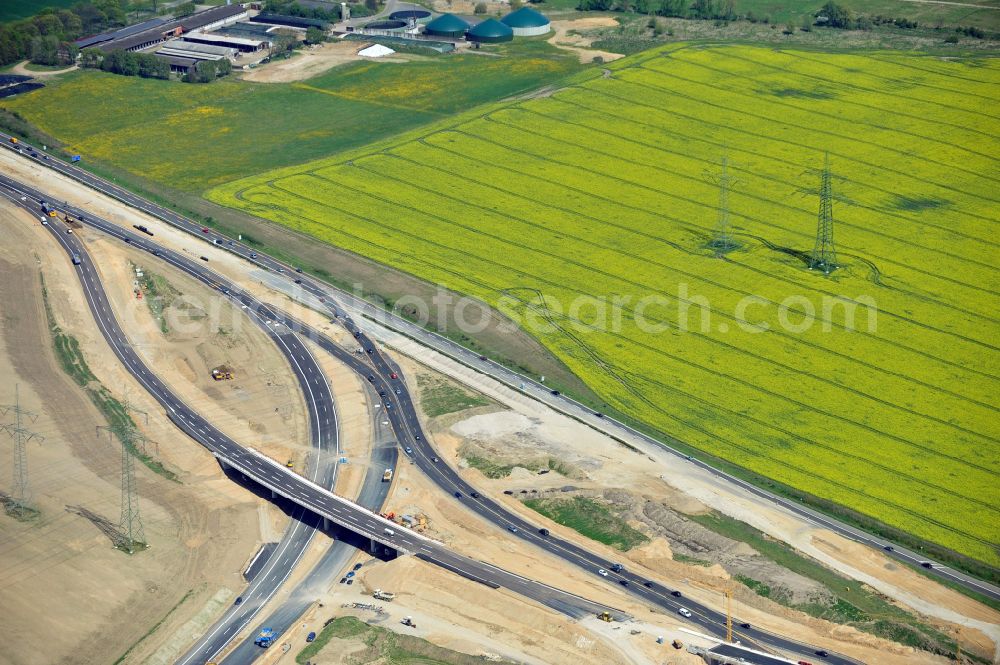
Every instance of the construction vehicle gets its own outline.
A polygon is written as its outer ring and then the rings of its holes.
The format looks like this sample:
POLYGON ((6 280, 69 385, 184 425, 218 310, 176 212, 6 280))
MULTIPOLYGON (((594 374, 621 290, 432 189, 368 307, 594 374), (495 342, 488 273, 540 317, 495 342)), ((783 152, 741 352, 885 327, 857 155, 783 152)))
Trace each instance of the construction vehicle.
POLYGON ((395 594, 391 592, 385 592, 380 589, 375 589, 373 596, 375 599, 390 602, 395 599, 395 594))
POLYGON ((254 644, 263 648, 268 648, 275 642, 278 636, 274 630, 270 627, 266 627, 261 629, 258 635, 254 640, 254 644))
POLYGON ((9 139, 10 143, 15 145, 19 144, 19 139, 15 137, 10 137, 9 139))
POLYGON ((286 463, 286 467, 289 468, 293 468, 294 466, 294 459, 290 458, 286 463))
POLYGON ((234 377, 232 369, 224 365, 221 365, 211 370, 211 376, 215 381, 232 380, 234 377))
POLYGON ((383 474, 382 481, 387 482, 391 481, 393 473, 393 470, 390 468, 386 468, 383 474))
POLYGON ((612 619, 610 612, 605 611, 598 614, 597 616, 600 620, 611 623, 612 619))
POLYGON ((47 202, 42 202, 41 207, 43 212, 49 217, 57 217, 57 213, 55 209, 50 206, 47 202))
POLYGON ((674 639, 671 644, 676 649, 682 649, 684 645, 682 641, 678 639, 674 639))

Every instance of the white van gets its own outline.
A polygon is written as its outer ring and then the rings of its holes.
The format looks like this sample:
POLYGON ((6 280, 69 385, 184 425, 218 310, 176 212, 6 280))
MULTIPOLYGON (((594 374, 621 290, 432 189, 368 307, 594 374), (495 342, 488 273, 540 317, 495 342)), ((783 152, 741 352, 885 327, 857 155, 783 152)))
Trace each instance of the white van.
POLYGON ((391 537, 395 535, 395 533, 393 529, 386 527, 384 530, 384 534, 387 536, 391 537))

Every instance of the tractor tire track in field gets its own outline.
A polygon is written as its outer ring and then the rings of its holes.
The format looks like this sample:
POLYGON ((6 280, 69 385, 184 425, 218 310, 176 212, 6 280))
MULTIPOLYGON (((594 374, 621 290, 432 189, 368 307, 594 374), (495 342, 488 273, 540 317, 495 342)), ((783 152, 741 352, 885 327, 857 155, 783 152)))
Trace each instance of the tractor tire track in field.
MULTIPOLYGON (((434 170, 500 193, 504 195, 522 199, 540 208, 550 208, 579 218, 590 219, 596 223, 617 228, 692 255, 704 256, 703 252, 696 252, 659 236, 646 233, 641 230, 590 216, 582 212, 556 205, 550 201, 539 201, 512 190, 504 189, 492 182, 485 182, 472 177, 466 172, 461 173, 449 170, 439 165, 429 165, 385 150, 352 160, 352 165, 364 159, 381 156, 404 161, 429 170, 434 170)), ((952 331, 944 330, 888 310, 880 309, 880 315, 885 314, 903 322, 955 338, 991 351, 1000 351, 1000 347, 993 346, 985 342, 952 331)), ((733 261, 734 264, 758 274, 807 290, 812 290, 859 305, 863 304, 841 295, 818 287, 814 284, 807 285, 803 282, 786 278, 749 265, 733 261)), ((938 357, 921 350, 888 340, 883 341, 914 352, 947 365, 991 379, 998 379, 994 375, 938 357)), ((861 257, 855 257, 860 261, 866 263, 876 276, 876 281, 881 284, 881 272, 875 264, 861 257)), ((759 241, 772 249, 778 249, 776 245, 759 236, 743 234, 759 241)), ((465 205, 490 210, 493 214, 510 215, 479 206, 470 201, 463 201, 465 205)), ((688 231, 705 238, 705 229, 697 228, 688 231)), ((661 216, 680 225, 685 224, 681 220, 665 215, 661 216)), ((723 286, 697 275, 698 280, 710 284, 723 286)), ((616 250, 627 256, 650 260, 621 250, 616 250)), ((435 190, 425 190, 437 196, 446 196, 435 190)), ((959 312, 971 315, 975 313, 959 308, 959 312)), ((582 190, 561 185, 581 193, 587 193, 582 190)), ((930 301, 937 305, 948 306, 937 301, 930 301)), ((409 186, 421 187, 411 182, 406 182, 409 186)), ((427 144, 429 149, 439 149, 434 146, 427 144)), ((512 217, 528 223, 524 218, 512 217)), ((690 274, 683 271, 674 269, 682 274, 690 274)), ((316 175, 315 171, 307 171, 312 175, 316 175)))
MULTIPOLYGON (((995 88, 995 82, 961 76, 948 72, 920 67, 909 63, 905 63, 891 58, 879 57, 879 53, 872 53, 864 56, 871 60, 901 68, 932 74, 936 76, 961 80, 995 88)), ((969 91, 937 86, 918 80, 916 84, 926 88, 938 90, 951 94, 957 94, 978 97, 995 105, 1000 102, 1000 97, 992 97, 969 91)), ((870 71, 865 71, 867 75, 884 80, 888 83, 896 83, 899 79, 878 74, 870 71)), ((820 62, 809 57, 803 53, 797 53, 795 57, 812 62, 820 62)), ((845 75, 849 72, 842 67, 837 66, 845 75)))
MULTIPOLYGON (((927 116, 915 115, 895 108, 881 107, 854 100, 848 97, 836 96, 837 105, 848 105, 860 107, 876 113, 897 116, 928 125, 949 127, 968 134, 976 134, 991 141, 997 140, 995 134, 966 125, 961 125, 940 119, 928 120, 927 116)), ((725 48, 715 52, 718 57, 742 61, 760 68, 766 68, 784 73, 791 73, 800 78, 816 80, 827 84, 831 87, 854 88, 870 92, 876 92, 841 80, 835 81, 797 71, 782 70, 779 66, 738 56, 727 55, 725 48)), ((975 115, 979 115, 990 120, 1000 120, 1000 117, 973 110, 908 97, 888 90, 877 93, 882 97, 904 100, 912 106, 930 103, 939 105, 952 110, 975 115)), ((752 82, 753 80, 745 75, 703 63, 675 57, 675 54, 670 54, 668 60, 692 67, 701 68, 725 78, 752 82)), ((931 142, 944 144, 952 148, 958 148, 992 161, 996 160, 995 156, 919 133, 895 129, 890 125, 869 125, 879 129, 904 133, 931 142)), ((782 101, 781 104, 803 111, 829 114, 782 101)), ((722 85, 706 84, 714 88, 724 89, 731 93, 746 96, 746 92, 727 88, 722 85)), ((661 71, 657 69, 644 68, 648 71, 661 71)), ((839 117, 840 121, 845 121, 844 117, 839 117)))
MULTIPOLYGON (((955 460, 971 467, 979 467, 974 463, 952 457, 937 450, 851 419, 846 416, 826 411, 741 378, 732 376, 675 355, 641 341, 610 331, 600 330, 605 334, 683 364, 730 380, 744 387, 788 402, 794 406, 853 425, 898 442, 906 446, 918 448, 924 452, 955 460)), ((738 356, 747 356, 804 378, 814 380, 873 402, 881 406, 901 411, 916 418, 924 419, 986 441, 996 442, 1000 440, 985 434, 968 429, 955 423, 896 404, 820 375, 761 356, 698 332, 687 331, 692 335, 733 352, 738 356)), ((438 248, 452 254, 457 254, 500 269, 501 274, 510 267, 490 259, 474 255, 429 239, 424 236, 392 226, 394 233, 438 248)), ((374 228, 386 228, 385 224, 354 211, 345 209, 286 188, 274 181, 273 188, 302 200, 354 217, 369 224, 374 228)), ((559 290, 565 288, 544 277, 517 268, 517 272, 539 283, 544 283, 559 290)), ((643 314, 647 319, 674 328, 670 322, 643 314)), ((635 313, 630 307, 622 306, 622 312, 635 313)), ((489 292, 498 292, 498 287, 494 285, 488 287, 489 292)), ((471 277, 463 276, 463 280, 476 283, 471 277)), ((591 327, 580 321, 572 319, 576 324, 591 327)))
MULTIPOLYGON (((668 97, 673 96, 685 99, 695 104, 708 106, 732 114, 750 115, 765 123, 789 125, 803 131, 828 135, 847 143, 859 143, 875 149, 885 149, 899 154, 903 162, 909 155, 894 149, 888 149, 875 143, 841 135, 824 130, 790 123, 782 119, 777 120, 746 111, 735 110, 722 105, 704 101, 703 99, 682 93, 675 89, 665 88, 616 77, 612 82, 622 85, 634 86, 668 97)), ((908 172, 883 165, 864 161, 854 156, 832 150, 826 150, 833 156, 908 178, 913 178, 926 184, 946 189, 971 198, 975 198, 992 205, 1000 201, 983 195, 961 189, 953 185, 930 181, 914 176, 908 172)), ((790 140, 746 130, 736 126, 728 126, 733 131, 757 138, 782 142, 802 151, 802 145, 790 140)), ((940 163, 944 168, 958 170, 977 178, 982 174, 940 163)), ((636 99, 636 95, 623 98, 616 95, 607 94, 615 99, 632 104, 636 99)), ((594 91, 603 92, 595 88, 589 88, 577 85, 569 87, 590 92, 594 91)), ((635 105, 650 107, 662 112, 664 108, 638 102, 635 105)), ((677 113, 698 122, 698 118, 671 109, 670 113, 677 113)), ((932 163, 938 163, 930 158, 925 160, 932 163)))
MULTIPOLYGON (((643 162, 637 162, 619 155, 588 147, 559 138, 554 138, 547 135, 502 121, 484 117, 483 120, 495 123, 512 130, 529 134, 554 143, 571 146, 583 151, 602 155, 635 166, 657 171, 673 176, 678 175, 661 167, 643 162)), ((844 221, 838 221, 839 225, 857 229, 858 231, 884 237, 900 244, 909 245, 924 251, 938 253, 952 258, 996 271, 998 267, 958 254, 953 254, 940 250, 936 250, 888 235, 844 221)), ((706 209, 706 213, 715 213, 718 209, 702 201, 613 176, 605 175, 604 177, 618 180, 636 187, 650 190, 669 199, 676 199, 706 209)), ((566 163, 504 143, 456 128, 447 131, 463 133, 471 138, 495 145, 500 148, 521 153, 540 162, 551 161, 562 165, 566 163)), ((797 217, 812 216, 812 212, 754 194, 739 192, 742 196, 778 207, 789 208, 797 217)), ((923 274, 959 284, 968 288, 982 291, 991 295, 1000 296, 1000 292, 964 282, 959 282, 941 275, 914 268, 907 264, 899 264, 923 274)), ((752 216, 741 213, 735 213, 741 218, 786 231, 791 234, 811 239, 813 236, 752 216)), ((679 219, 661 212, 641 208, 616 200, 616 206, 626 207, 680 223, 679 219)), ((699 180, 690 176, 679 176, 701 185, 705 184, 705 180, 699 180)), ((589 191, 588 195, 610 202, 609 198, 589 191)), ((577 165, 575 168, 597 174, 602 172, 577 165)), ((896 263, 888 259, 882 259, 888 262, 896 263)), ((949 306, 942 302, 941 306, 949 306)), ((576 124, 567 121, 566 124, 576 124)), ((849 248, 851 245, 841 245, 849 248)), ((542 116, 551 121, 547 116, 542 116)))
MULTIPOLYGON (((655 151, 700 163, 706 168, 718 167, 718 163, 697 156, 666 148, 661 145, 622 135, 611 131, 606 127, 598 128, 586 123, 562 117, 556 118, 531 108, 522 106, 485 114, 481 117, 501 124, 514 127, 510 123, 495 119, 494 115, 517 112, 532 115, 548 122, 570 125, 591 133, 609 136, 626 143, 631 143, 655 151)), ((991 247, 1000 249, 1000 243, 923 220, 916 220, 882 207, 876 207, 853 201, 851 207, 869 211, 909 224, 931 228, 991 247)), ((812 215, 814 211, 796 207, 782 201, 742 191, 741 195, 802 214, 812 215)), ((705 180, 685 173, 669 170, 657 165, 644 162, 633 162, 704 186, 705 180)), ((753 176, 762 180, 795 189, 791 182, 777 177, 754 171, 753 176)), ((554 95, 548 101, 578 108, 597 114, 598 110, 554 95)), ((608 155, 618 159, 623 159, 620 155, 597 150, 589 146, 547 136, 551 140, 608 155)), ((793 166, 788 163, 745 148, 741 148, 733 152, 748 153, 767 161, 793 166)), ((846 181, 855 186, 889 194, 888 190, 878 189, 845 177, 846 181)), ((658 131, 664 131, 661 126, 630 120, 630 124, 642 126, 658 131)), ((696 137, 671 130, 675 134, 691 140, 700 140, 696 137)), ((522 126, 515 126, 522 131, 538 134, 522 126)), ((720 145, 706 140, 700 139, 709 145, 720 145)), ((983 217, 981 221, 994 222, 995 220, 983 217)), ((847 222, 842 222, 846 226, 857 226, 847 222)), ((966 215, 963 210, 955 212, 966 215)), ((725 151, 722 145, 720 153, 725 151)), ((700 201, 699 205, 707 205, 700 201)))
MULTIPOLYGON (((602 113, 598 109, 567 99, 560 92, 572 90, 607 98, 618 107, 623 103, 649 110, 647 114, 663 114, 668 113, 661 107, 631 98, 613 94, 607 90, 601 90, 576 86, 570 86, 548 97, 559 103, 575 106, 593 113, 602 113)), ((965 193, 950 186, 928 180, 912 174, 861 160, 856 157, 829 151, 831 155, 835 155, 848 164, 854 163, 915 181, 923 186, 938 187, 960 194, 965 193)), ((772 142, 784 144, 795 148, 801 153, 802 146, 790 140, 767 135, 736 127, 726 127, 730 130, 746 135, 758 142, 772 142)), ((749 144, 741 147, 736 151, 752 155, 764 161, 797 166, 803 169, 810 168, 814 163, 801 163, 785 161, 755 150, 749 144)), ((671 126, 669 132, 690 141, 700 142, 712 146, 722 153, 730 144, 712 140, 708 137, 682 132, 671 126)), ((857 187, 883 193, 889 198, 899 192, 881 187, 871 179, 861 182, 847 177, 846 181, 857 187)), ((972 219, 993 223, 996 219, 965 210, 958 210, 958 214, 972 219)), ((696 123, 705 124, 703 120, 672 108, 668 114, 696 123)), ((669 131, 663 126, 646 123, 629 117, 628 123, 649 127, 658 132, 669 131)), ((951 231, 948 227, 938 226, 926 221, 920 221, 916 223, 944 230, 951 231)), ((772 181, 788 184, 785 181, 771 176, 772 181)), ((602 131, 588 125, 584 125, 595 131, 602 131)), ((987 241, 974 236, 969 236, 983 242, 987 241)), ((536 111, 530 111, 539 115, 546 115, 536 111)))
MULTIPOLYGON (((821 128, 822 122, 811 127, 788 121, 788 118, 773 118, 744 109, 740 111, 724 104, 707 100, 690 93, 683 93, 674 88, 665 88, 653 83, 641 83, 642 86, 673 94, 695 102, 734 113, 738 112, 755 117, 772 124, 784 124, 801 129, 827 135, 841 140, 861 143, 897 154, 904 159, 909 156, 905 151, 883 144, 830 130, 821 128)), ((703 86, 717 92, 752 99, 747 93, 703 81, 699 81, 642 65, 637 65, 632 71, 642 71, 662 77, 679 81, 695 86, 703 86)), ((977 156, 993 160, 994 158, 969 148, 894 127, 865 123, 870 127, 928 142, 964 151, 977 156)), ((816 115, 831 123, 842 123, 846 121, 832 113, 802 107, 776 100, 769 100, 771 105, 782 106, 799 113, 816 115)), ((1000 182, 1000 178, 996 178, 977 171, 953 164, 949 164, 924 155, 923 159, 930 164, 935 164, 943 168, 959 171, 975 178, 1000 182)), ((979 197, 992 202, 1000 202, 1000 200, 979 197)), ((630 83, 635 83, 627 79, 615 79, 630 83)), ((746 108, 753 108, 750 103, 746 108)))
MULTIPOLYGON (((662 195, 667 198, 677 198, 670 194, 651 187, 630 182, 612 175, 584 167, 541 156, 523 149, 516 148, 457 129, 449 129, 428 134, 428 136, 448 132, 464 135, 469 138, 493 145, 503 150, 519 153, 542 163, 548 162, 590 173, 604 179, 615 180, 662 195)), ((534 174, 532 177, 555 186, 573 190, 585 195, 622 207, 657 216, 668 221, 672 221, 663 214, 614 200, 588 190, 584 190, 534 174)), ((983 292, 989 295, 1000 296, 1000 293, 938 274, 929 272, 883 257, 879 257, 882 261, 970 289, 983 292)), ((941 307, 956 310, 986 321, 993 325, 1000 324, 1000 321, 980 312, 975 312, 941 301, 934 301, 941 307)), ((782 226, 749 216, 741 216, 750 221, 755 221, 763 225, 787 231, 792 234, 810 237, 801 232, 789 231, 782 226)), ((464 157, 463 153, 440 146, 424 144, 445 152, 464 157)), ((995 271, 997 267, 989 266, 995 271)))
MULTIPOLYGON (((756 295, 736 287, 716 282, 696 273, 684 271, 653 259, 602 244, 562 229, 560 234, 592 247, 627 257, 641 264, 651 264, 687 277, 694 281, 746 296, 756 295)), ((870 370, 885 373, 934 391, 943 393, 988 409, 997 410, 995 406, 955 392, 942 386, 930 384, 914 377, 887 369, 800 338, 784 335, 794 342, 805 344, 822 352, 831 353, 850 362, 858 362, 870 370)), ((545 226, 512 214, 478 205, 470 200, 459 199, 442 192, 404 179, 395 174, 393 181, 435 197, 448 200, 468 208, 477 208, 488 214, 507 219, 549 233, 553 232, 545 226)), ((901 343, 880 338, 864 330, 850 331, 898 349, 905 350, 963 371, 978 374, 996 381, 997 377, 940 358, 922 350, 913 348, 901 343)), ((531 250, 600 274, 614 280, 623 281, 653 293, 658 290, 648 283, 634 281, 558 255, 535 248, 531 250)), ((447 224, 452 224, 447 220, 402 204, 397 199, 381 198, 385 202, 436 218, 447 224)), ((507 236, 486 234, 492 239, 524 249, 530 246, 510 240, 507 236)), ((387 152, 383 157, 392 157, 432 171, 436 168, 387 152)), ((354 160, 353 165, 376 176, 383 175, 382 171, 364 166, 361 160, 354 160)), ((706 254, 685 249, 674 243, 666 243, 688 254, 707 258, 706 254)), ((709 311, 736 322, 735 317, 709 306, 709 311)), ((461 228, 473 233, 482 234, 480 229, 460 224, 461 228)), ((808 317, 807 311, 789 306, 789 311, 808 317)), ((758 295, 762 301, 777 307, 778 303, 758 295)), ((867 266, 878 275, 878 269, 868 261, 867 266)), ((540 207, 546 204, 526 198, 531 203, 540 207)), ((678 297, 678 301, 693 305, 693 301, 678 297)), ((847 326, 837 323, 836 327, 848 331, 847 326)), ((763 241, 773 249, 775 245, 763 241)), ((480 183, 470 178, 465 178, 471 182, 480 183)))
MULTIPOLYGON (((989 541, 942 523, 937 520, 904 507, 896 507, 899 511, 916 517, 920 520, 936 524, 941 528, 950 532, 958 534, 977 542, 990 545, 989 541)), ((833 486, 841 487, 850 493, 868 498, 895 507, 893 502, 870 496, 859 490, 829 478, 812 469, 810 473, 814 476, 828 482, 833 486)), ((981 467, 962 458, 950 456, 935 449, 925 448, 907 441, 900 439, 901 443, 918 447, 933 455, 947 458, 966 466, 983 470, 992 475, 999 475, 985 467, 981 467)), ((498 288, 475 279, 463 272, 447 269, 442 270, 454 275, 458 280, 477 285, 481 288, 497 292, 498 288)), ((362 244, 384 251, 386 245, 380 244, 344 230, 338 228, 335 232, 362 244)), ((298 211, 292 212, 283 207, 291 219, 307 219, 318 227, 328 228, 323 222, 298 211)), ((787 462, 766 456, 749 448, 745 448, 747 453, 770 461, 793 470, 798 468, 787 462)), ((440 268, 440 264, 410 256, 405 256, 407 260, 423 264, 429 267, 440 268)), ((325 206, 339 211, 347 215, 372 223, 373 221, 350 211, 342 210, 334 206, 325 206)), ((659 407, 651 405, 658 412, 678 422, 687 425, 686 421, 681 420, 675 415, 665 412, 659 407)), ((717 436, 697 426, 692 425, 692 429, 703 432, 717 440, 722 440, 717 436)), ((258 203, 253 203, 262 207, 281 208, 272 204, 258 203)), ((908 475, 896 470, 895 475, 907 478, 912 478, 908 475)), ((272 181, 272 186, 281 191, 288 192, 272 181)), ((649 404, 648 398, 643 398, 643 402, 649 404)), ((401 233, 415 238, 412 234, 401 233)), ((736 444, 731 444, 738 448, 743 449, 736 444)), ((915 477, 911 479, 920 482, 915 477)), ((889 438, 893 436, 884 434, 889 438)))

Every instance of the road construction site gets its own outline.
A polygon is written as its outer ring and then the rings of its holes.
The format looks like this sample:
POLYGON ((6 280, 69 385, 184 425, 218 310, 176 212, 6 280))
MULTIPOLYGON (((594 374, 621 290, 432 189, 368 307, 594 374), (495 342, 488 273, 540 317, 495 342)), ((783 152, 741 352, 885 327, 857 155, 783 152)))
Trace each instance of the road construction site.
MULTIPOLYGON (((528 520, 543 521, 508 490, 546 494, 572 484, 575 492, 606 495, 610 490, 634 512, 648 515, 651 502, 688 514, 715 509, 739 517, 938 621, 965 625, 964 639, 974 643, 996 630, 997 613, 901 567, 890 568, 871 551, 831 533, 790 519, 755 498, 736 494, 695 469, 660 457, 656 450, 635 452, 507 387, 393 333, 372 328, 376 337, 395 350, 404 376, 412 385, 419 374, 444 374, 493 400, 494 406, 425 421, 443 460, 463 466, 470 445, 501 463, 532 457, 556 459, 563 471, 540 475, 519 466, 507 478, 489 479, 473 468, 462 469, 463 477, 528 520)), ((298 464, 308 451, 298 394, 283 362, 265 338, 237 316, 220 315, 215 331, 163 333, 151 312, 134 291, 134 268, 151 264, 149 258, 85 230, 80 233, 101 270, 119 320, 142 355, 163 372, 166 381, 226 433, 285 463, 298 464), (231 367, 235 377, 223 382, 212 380, 211 367, 231 367)), ((506 592, 491 593, 489 612, 469 618, 460 583, 443 571, 407 557, 391 563, 372 565, 356 586, 400 590, 392 609, 405 608, 425 638, 471 654, 470 645, 489 644, 487 652, 531 662, 652 662, 664 649, 652 639, 623 640, 621 631, 592 619, 576 622, 506 592)), ((457 550, 646 618, 650 610, 627 595, 504 534, 440 492, 404 461, 397 467, 387 508, 401 514, 425 515, 427 533, 457 550)), ((300 295, 279 294, 243 261, 78 185, 0 151, 4 165, 25 180, 125 227, 141 224, 155 230, 157 241, 176 250, 208 256, 214 270, 348 345, 352 340, 323 315, 304 306, 300 295)), ((35 226, 25 238, 46 269, 64 273, 46 281, 66 319, 60 324, 81 338, 81 347, 101 381, 112 389, 131 384, 93 329, 68 265, 34 221, 17 212, 4 215, 5 226, 35 226)), ((243 504, 249 516, 260 510, 269 515, 267 529, 256 529, 261 539, 283 521, 266 503, 227 483, 208 455, 176 434, 136 383, 128 399, 150 414, 150 438, 162 443, 157 455, 183 474, 183 489, 196 480, 243 504)), ((913 662, 914 652, 865 635, 844 633, 835 626, 770 604, 745 602, 741 618, 809 642, 821 643, 868 662, 913 662)), ((728 578, 733 558, 708 567, 678 563, 663 538, 624 554, 585 539, 572 530, 546 522, 554 534, 623 561, 653 578, 701 580, 709 589, 690 584, 684 593, 709 605, 722 605, 710 586, 728 578)), ((199 597, 187 596, 129 659, 170 639, 174 627, 219 605, 220 582, 206 579, 199 597)), ((333 385, 349 386, 336 396, 338 409, 354 407, 356 438, 365 439, 370 403, 340 364, 325 359, 324 368, 333 385)), ((165 266, 149 266, 182 294, 205 294, 206 288, 165 266)), ((656 622, 637 622, 641 634, 674 634, 683 627, 672 616, 656 622)), ((325 609, 359 596, 355 585, 336 585, 326 596, 325 609)), ((217 546, 236 535, 221 529, 201 540, 217 546)), ((104 496, 105 511, 114 519, 115 493, 104 496)), ((703 534, 688 545, 718 547, 703 534)), ((23 396, 35 406, 48 387, 23 396)), ((356 471, 338 482, 359 483, 356 471)), ((238 570, 228 559, 220 570, 238 570)), ((49 377, 68 382, 50 367, 49 377)), ((309 552, 315 558, 322 545, 318 542, 309 552)), ((114 480, 114 463, 105 474, 114 480)))

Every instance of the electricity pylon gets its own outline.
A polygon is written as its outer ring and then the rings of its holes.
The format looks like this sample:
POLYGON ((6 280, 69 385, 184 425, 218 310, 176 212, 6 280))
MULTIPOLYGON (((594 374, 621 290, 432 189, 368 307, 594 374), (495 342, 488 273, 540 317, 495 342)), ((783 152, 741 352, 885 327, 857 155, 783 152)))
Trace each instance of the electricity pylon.
POLYGON ((729 193, 730 188, 739 183, 739 180, 730 174, 728 168, 728 152, 722 158, 720 174, 709 173, 705 174, 719 186, 719 197, 717 222, 713 237, 707 246, 715 251, 716 256, 721 256, 741 246, 732 235, 730 226, 729 193))
POLYGON ((5 415, 10 412, 15 413, 15 423, 0 425, 0 429, 8 432, 15 441, 13 456, 13 484, 11 513, 16 518, 21 519, 34 510, 30 506, 31 499, 26 456, 26 443, 32 439, 44 440, 43 436, 27 429, 22 426, 22 417, 26 417, 34 423, 37 419, 37 414, 20 407, 18 386, 15 384, 15 403, 11 405, 0 405, 0 410, 5 415))
POLYGON ((820 270, 827 275, 838 268, 835 248, 833 238, 833 198, 829 160, 829 153, 825 153, 824 169, 821 174, 820 197, 820 205, 818 219, 816 240, 809 264, 809 269, 820 270))
POLYGON ((123 404, 125 416, 112 426, 98 426, 98 434, 102 429, 108 432, 109 438, 113 437, 118 439, 121 445, 121 509, 119 525, 119 539, 115 546, 131 554, 137 549, 144 549, 146 545, 144 531, 140 515, 138 496, 135 477, 134 456, 140 449, 144 450, 147 438, 137 430, 131 417, 133 410, 126 399, 123 404))

